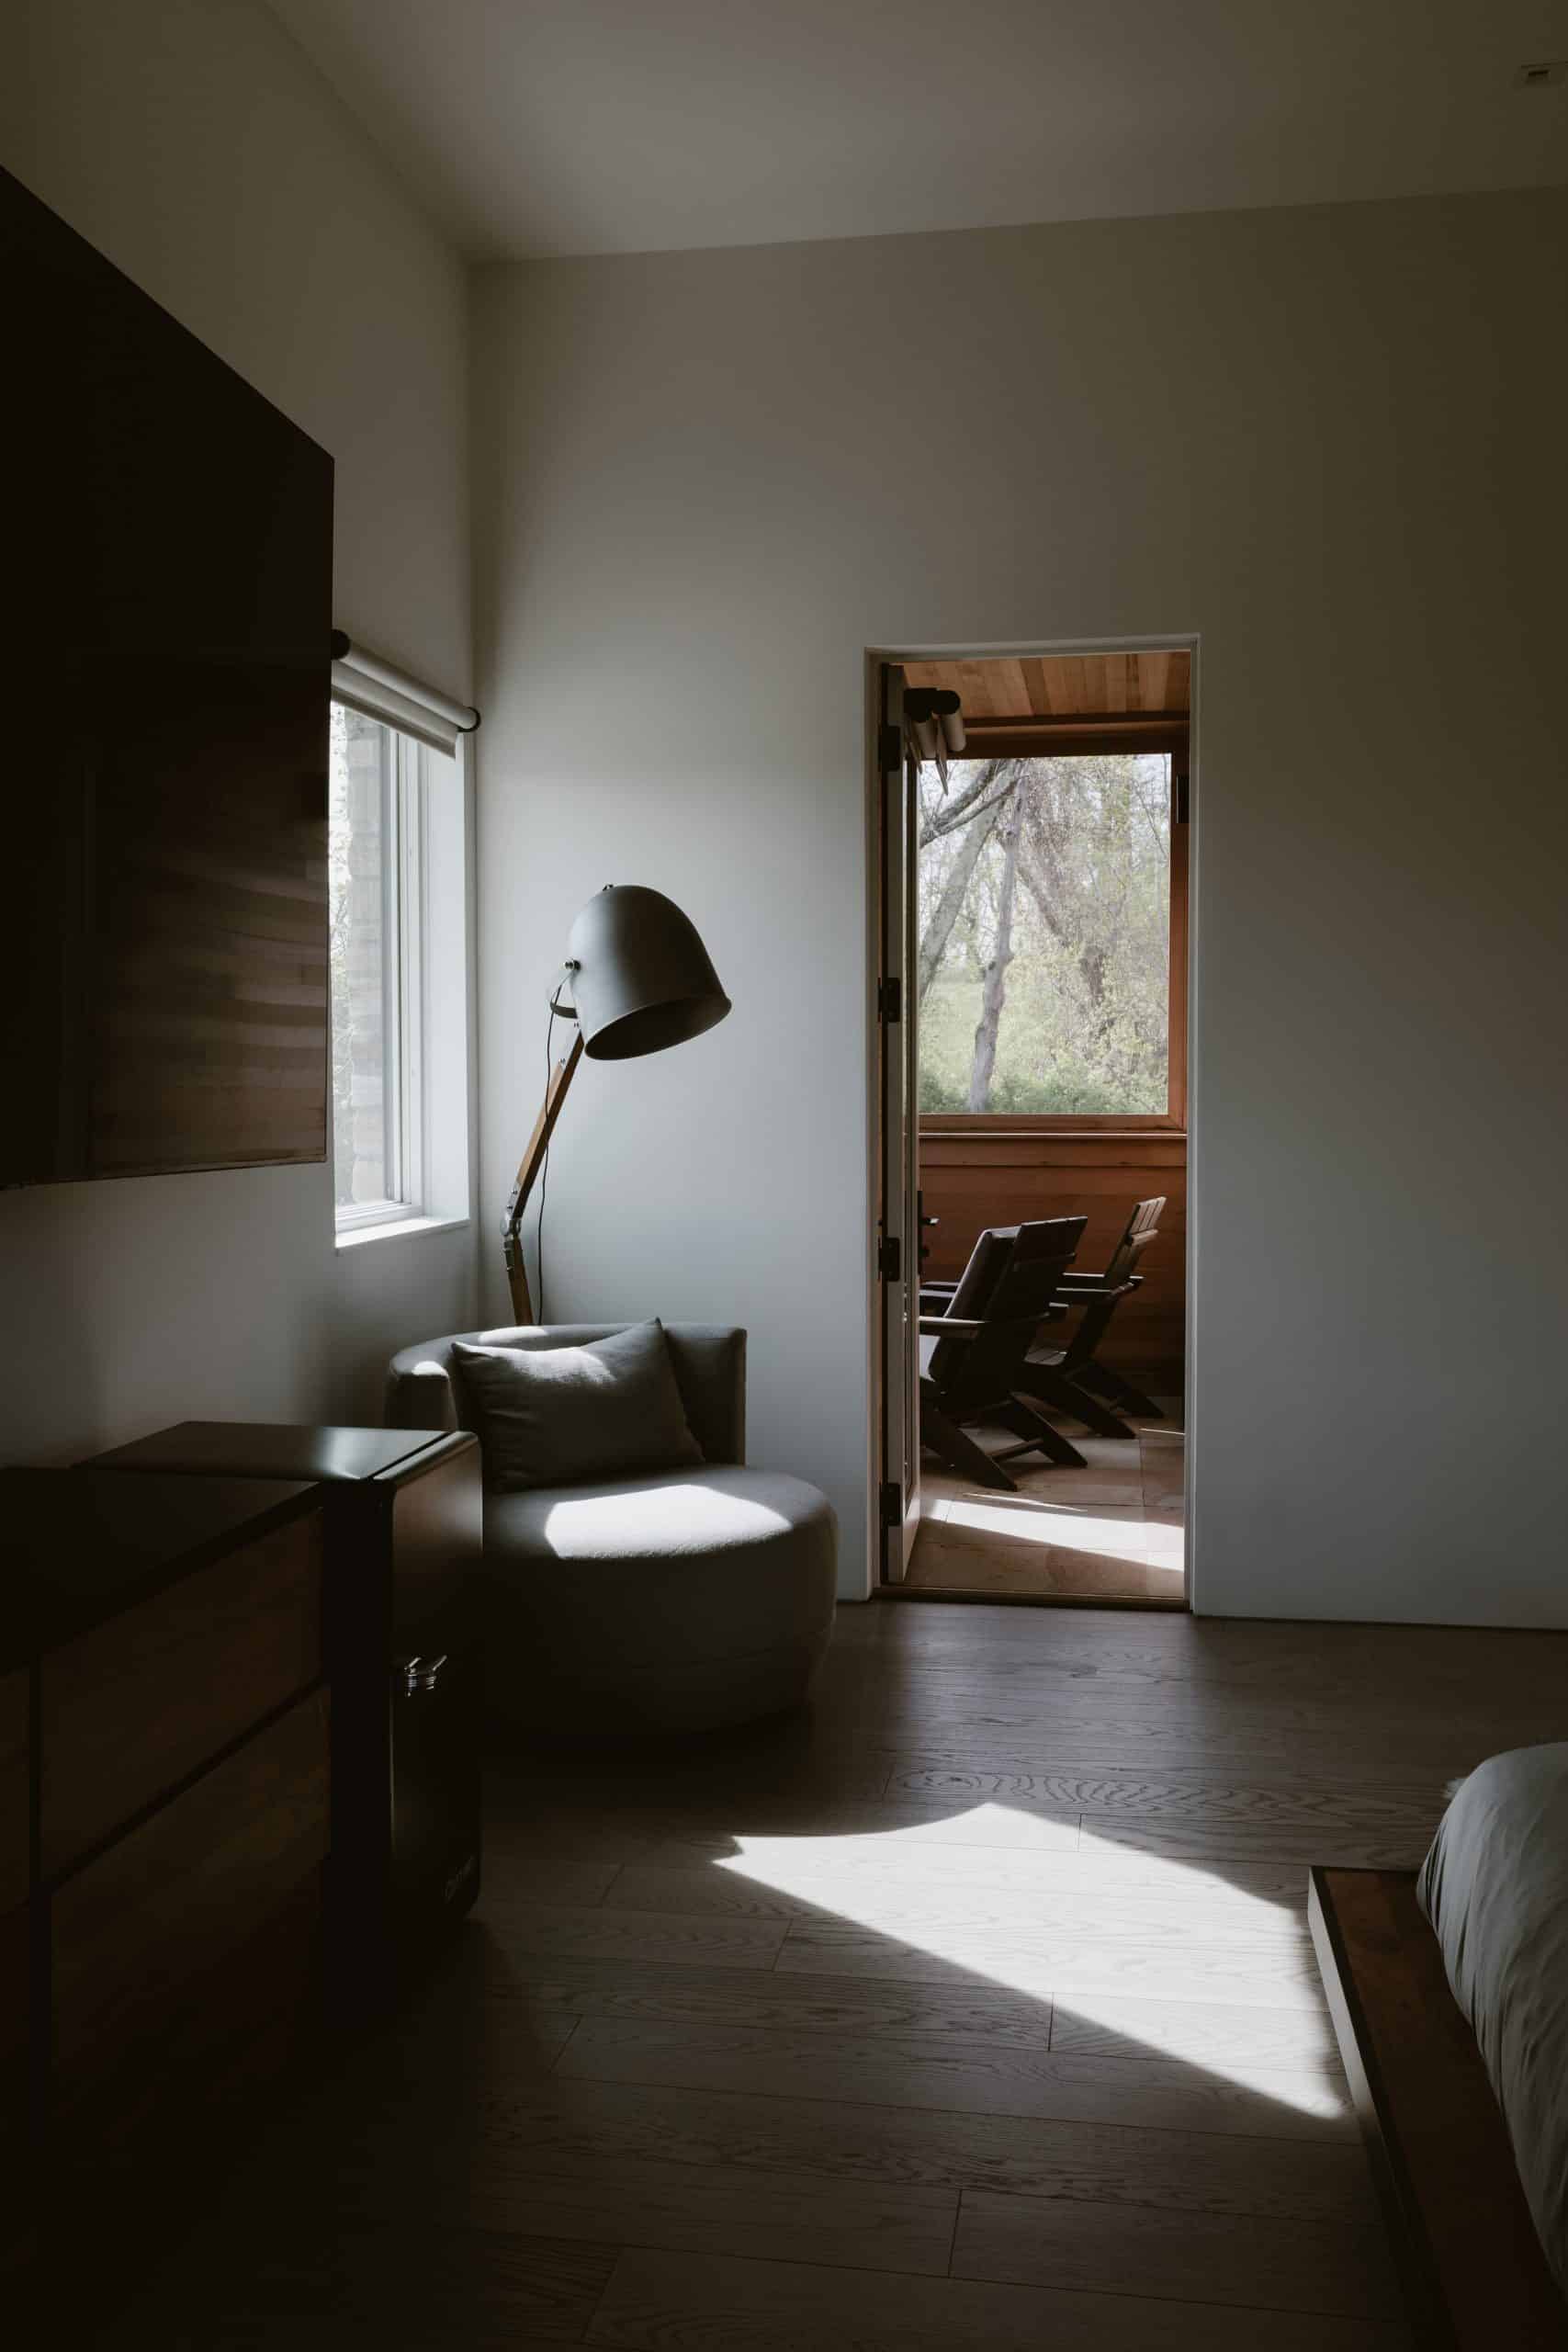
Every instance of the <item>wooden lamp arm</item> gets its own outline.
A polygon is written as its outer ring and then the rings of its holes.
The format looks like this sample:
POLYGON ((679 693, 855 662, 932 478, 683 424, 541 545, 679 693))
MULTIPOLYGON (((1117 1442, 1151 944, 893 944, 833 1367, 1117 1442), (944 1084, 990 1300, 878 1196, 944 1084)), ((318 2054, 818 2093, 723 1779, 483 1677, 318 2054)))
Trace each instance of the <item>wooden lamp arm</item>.
POLYGON ((578 1030, 566 1054, 556 1061, 548 1080, 542 1107, 519 1167, 502 1227, 503 1251, 514 1320, 519 1327, 532 1324, 535 1318, 525 1261, 521 1227, 528 1198, 539 1173, 573 1075, 583 1052, 582 1035, 578 1030))

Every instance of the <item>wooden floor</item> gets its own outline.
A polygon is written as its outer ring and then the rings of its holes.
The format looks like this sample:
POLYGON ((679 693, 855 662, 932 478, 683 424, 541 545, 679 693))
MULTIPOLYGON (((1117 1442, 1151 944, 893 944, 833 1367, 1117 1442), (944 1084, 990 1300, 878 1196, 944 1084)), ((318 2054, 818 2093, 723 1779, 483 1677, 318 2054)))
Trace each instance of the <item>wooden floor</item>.
MULTIPOLYGON (((1087 1436, 1079 1425, 1054 1417, 1085 1458, 1084 1467, 1051 1465, 1032 1456, 1007 1464, 1019 1490, 1011 1495, 974 1485, 927 1457, 922 1467, 923 1516, 906 1582, 909 1589, 1029 1600, 1091 1600, 1177 1608, 1185 1607, 1183 1422, 1179 1398, 1161 1398, 1163 1419, 1137 1421, 1129 1442, 1087 1436)), ((972 1431, 988 1451, 1014 1441, 1004 1432, 972 1431)))
POLYGON ((1408 2342, 1304 1928, 1306 1863, 1414 1864, 1437 1822, 1445 1781, 1497 1747, 1563 1733, 1568 1637, 1209 1623, 1173 1613, 877 1605, 845 1610, 810 1718, 674 1755, 516 1765, 493 1775, 483 1902, 420 1999, 305 2096, 102 2340, 118 2347, 626 2346, 650 2352, 1379 2352, 1408 2342))

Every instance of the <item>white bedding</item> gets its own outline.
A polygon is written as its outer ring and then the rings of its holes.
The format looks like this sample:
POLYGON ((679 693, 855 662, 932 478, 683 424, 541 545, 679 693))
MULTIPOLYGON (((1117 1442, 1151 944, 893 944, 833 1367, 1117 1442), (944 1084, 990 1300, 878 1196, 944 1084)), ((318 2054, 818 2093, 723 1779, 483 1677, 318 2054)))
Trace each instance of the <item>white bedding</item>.
POLYGON ((1450 1986, 1472 2029, 1512 2140, 1516 2161, 1543 2247, 1560 2284, 1568 2291, 1568 1743, 1518 1749, 1488 1759, 1458 1786, 1419 1875, 1417 1896, 1437 1934, 1450 1986))

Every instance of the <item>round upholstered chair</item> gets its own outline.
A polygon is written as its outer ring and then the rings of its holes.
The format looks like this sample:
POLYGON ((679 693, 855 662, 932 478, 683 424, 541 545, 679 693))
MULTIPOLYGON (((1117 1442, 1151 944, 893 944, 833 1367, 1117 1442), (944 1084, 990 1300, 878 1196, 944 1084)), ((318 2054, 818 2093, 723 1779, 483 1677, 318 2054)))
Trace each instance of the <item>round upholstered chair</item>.
MULTIPOLYGON (((688 1424, 704 1457, 693 1466, 611 1480, 486 1493, 483 1521, 488 1713, 497 1738, 543 1732, 608 1735, 701 1730, 739 1724, 801 1704, 831 1635, 836 1582, 836 1519, 825 1496, 795 1476, 744 1466, 746 1333, 739 1329, 672 1324, 663 1328, 688 1424)), ((576 1347, 610 1338, 626 1326, 519 1327, 450 1336, 400 1351, 390 1363, 385 1408, 389 1427, 441 1430, 479 1428, 454 1360, 454 1343, 525 1351, 576 1347)))

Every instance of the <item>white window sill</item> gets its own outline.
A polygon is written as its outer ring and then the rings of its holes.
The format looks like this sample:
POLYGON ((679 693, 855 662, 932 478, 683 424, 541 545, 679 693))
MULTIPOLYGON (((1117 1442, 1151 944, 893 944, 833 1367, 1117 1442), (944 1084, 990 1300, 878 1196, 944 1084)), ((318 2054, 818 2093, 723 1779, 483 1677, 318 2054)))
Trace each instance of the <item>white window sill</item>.
POLYGON ((472 1222, 468 1216, 438 1216, 420 1215, 404 1218, 391 1219, 336 1232, 335 1246, 339 1251, 389 1238, 404 1238, 464 1229, 472 1222))

